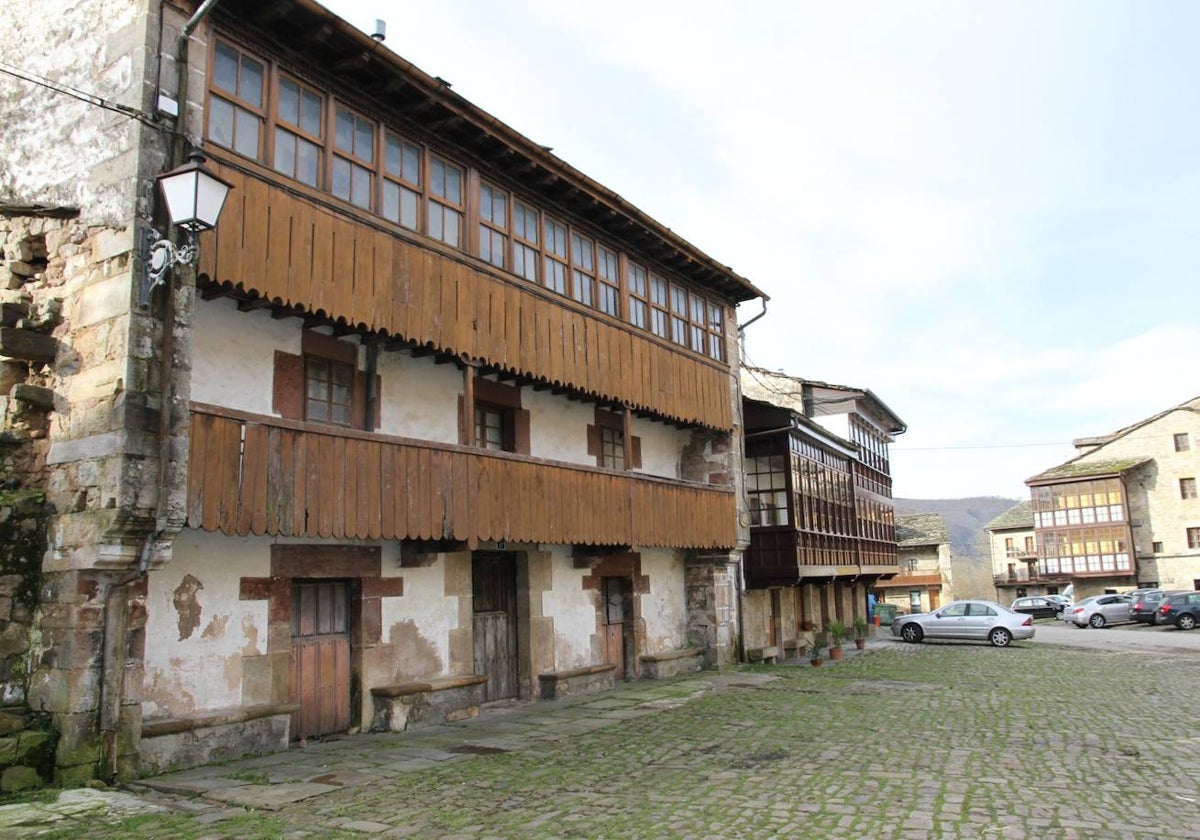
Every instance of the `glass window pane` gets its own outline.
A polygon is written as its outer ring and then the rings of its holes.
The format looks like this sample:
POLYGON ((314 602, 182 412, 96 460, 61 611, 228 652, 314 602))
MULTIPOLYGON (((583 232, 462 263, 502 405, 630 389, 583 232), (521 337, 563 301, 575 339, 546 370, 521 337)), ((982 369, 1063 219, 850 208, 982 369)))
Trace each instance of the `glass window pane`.
POLYGON ((461 191, 461 174, 457 167, 449 166, 445 166, 446 190, 445 197, 450 201, 456 204, 462 204, 461 191))
POLYGON ((457 212, 446 210, 444 213, 444 226, 443 241, 456 247, 460 245, 459 236, 459 226, 460 216, 457 212))
POLYGON ((398 222, 400 217, 400 190, 399 186, 389 181, 385 180, 383 183, 382 194, 382 201, 381 214, 386 218, 392 221, 398 222))
POLYGON ((339 109, 336 114, 335 123, 335 144, 338 149, 348 152, 353 152, 354 130, 353 117, 346 112, 339 109))
POLYGON ((436 239, 442 240, 443 236, 443 217, 444 211, 442 207, 436 203, 430 202, 428 214, 429 235, 436 239))
POLYGON ((385 136, 385 158, 384 163, 386 172, 393 175, 401 176, 401 159, 402 155, 401 142, 397 138, 390 136, 385 136))
POLYGON ((251 112, 238 108, 236 112, 235 150, 244 156, 257 159, 259 151, 259 135, 260 121, 258 117, 251 112))
POLYGON ((298 140, 298 147, 296 171, 295 178, 315 188, 319 185, 320 157, 320 147, 315 144, 305 140, 298 140))
POLYGON ((300 122, 300 126, 309 133, 319 138, 322 134, 322 100, 320 96, 309 91, 304 91, 302 95, 300 122))
POLYGON ((261 108, 263 100, 263 90, 264 69, 261 63, 247 56, 242 55, 241 74, 238 92, 242 99, 254 106, 261 108))
POLYGON ((403 144, 403 170, 402 174, 405 179, 414 184, 420 185, 420 153, 418 148, 410 144, 403 144))
POLYGON ((351 200, 355 205, 365 208, 371 208, 371 174, 369 170, 359 166, 352 166, 352 193, 351 200))
POLYGON ((354 153, 359 157, 368 162, 373 162, 374 144, 373 140, 374 134, 374 127, 369 122, 360 119, 356 119, 356 132, 354 149, 354 153))
POLYGON ((432 194, 441 197, 445 197, 446 166, 440 161, 435 159, 431 161, 430 170, 430 175, 431 179, 430 190, 432 194))
POLYGON ((275 136, 275 169, 280 172, 289 176, 294 176, 296 169, 296 136, 283 129, 277 128, 275 136))
POLYGON ((237 51, 223 43, 218 43, 215 51, 213 80, 216 87, 233 95, 237 95, 237 80, 239 60, 237 51))
POLYGON ((344 200, 349 200, 350 196, 351 179, 350 166, 349 162, 341 158, 336 157, 333 159, 332 176, 332 191, 334 195, 344 200))
POLYGON ((230 102, 215 96, 210 98, 208 135, 215 143, 232 149, 233 143, 234 109, 230 102))
POLYGON ((404 226, 414 230, 418 230, 418 197, 416 193, 410 190, 401 188, 401 214, 400 223, 404 226))
POLYGON ((293 82, 286 79, 280 79, 278 113, 280 119, 294 125, 299 125, 300 88, 293 82))

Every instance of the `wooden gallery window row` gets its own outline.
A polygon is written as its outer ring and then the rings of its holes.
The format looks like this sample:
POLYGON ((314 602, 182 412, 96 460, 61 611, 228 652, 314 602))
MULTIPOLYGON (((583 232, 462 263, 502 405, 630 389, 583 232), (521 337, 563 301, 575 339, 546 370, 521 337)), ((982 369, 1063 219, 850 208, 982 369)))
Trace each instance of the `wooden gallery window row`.
POLYGON ((623 253, 499 185, 481 179, 475 171, 405 137, 265 60, 225 41, 215 38, 210 65, 205 134, 209 141, 272 167, 276 172, 380 216, 400 226, 476 256, 481 260, 693 351, 725 363, 725 304, 637 263, 623 253))

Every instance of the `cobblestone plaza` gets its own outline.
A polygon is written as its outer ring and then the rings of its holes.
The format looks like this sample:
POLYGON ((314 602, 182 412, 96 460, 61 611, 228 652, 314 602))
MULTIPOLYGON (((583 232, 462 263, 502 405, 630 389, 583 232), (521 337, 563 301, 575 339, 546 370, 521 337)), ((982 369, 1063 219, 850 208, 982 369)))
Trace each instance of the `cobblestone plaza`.
MULTIPOLYGON (((1015 838, 1200 838, 1200 735, 1195 702, 1200 660, 1195 654, 1110 652, 1025 643, 1006 650, 955 644, 904 645, 878 638, 865 653, 816 669, 802 665, 765 666, 720 674, 706 673, 662 683, 631 683, 611 693, 552 704, 524 704, 488 709, 477 720, 394 735, 356 735, 261 758, 158 777, 139 790, 141 801, 169 809, 104 827, 90 821, 88 837, 358 837, 1015 838)), ((78 825, 57 836, 78 836, 78 825)))

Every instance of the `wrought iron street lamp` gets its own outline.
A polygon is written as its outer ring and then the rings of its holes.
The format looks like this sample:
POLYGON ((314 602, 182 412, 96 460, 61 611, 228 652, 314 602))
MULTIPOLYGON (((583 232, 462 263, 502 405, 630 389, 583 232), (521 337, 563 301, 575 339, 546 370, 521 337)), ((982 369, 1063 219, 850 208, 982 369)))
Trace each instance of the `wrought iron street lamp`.
POLYGON ((175 266, 195 264, 198 256, 197 233, 214 228, 231 185, 204 167, 205 158, 201 152, 194 150, 189 157, 189 162, 157 177, 158 185, 164 199, 171 224, 184 231, 186 243, 180 248, 153 228, 146 230, 144 248, 142 254, 143 272, 141 290, 141 304, 146 307, 154 290, 166 282, 167 273, 175 266))

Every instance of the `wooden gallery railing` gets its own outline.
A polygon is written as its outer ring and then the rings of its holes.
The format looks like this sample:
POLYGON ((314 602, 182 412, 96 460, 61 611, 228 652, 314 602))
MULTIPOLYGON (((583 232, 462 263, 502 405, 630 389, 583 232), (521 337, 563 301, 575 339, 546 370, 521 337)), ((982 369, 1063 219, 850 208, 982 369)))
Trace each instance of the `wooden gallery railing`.
POLYGON ((197 404, 192 410, 188 487, 188 525, 228 534, 363 539, 459 540, 473 546, 483 540, 561 544, 626 545, 648 547, 727 548, 735 544, 735 508, 733 490, 546 461, 528 457, 342 429, 326 428, 197 404))
POLYGON ((529 379, 572 388, 604 401, 618 402, 671 419, 726 431, 733 427, 730 365, 683 351, 545 289, 489 267, 466 254, 413 236, 377 217, 329 204, 330 199, 297 186, 288 191, 251 166, 222 165, 220 149, 211 152, 220 175, 234 184, 215 232, 203 235, 199 271, 208 278, 241 287, 268 300, 345 320, 349 325, 402 338, 452 355, 470 358, 529 379))

